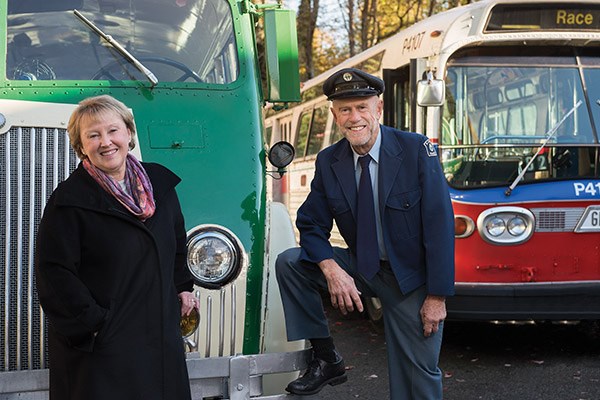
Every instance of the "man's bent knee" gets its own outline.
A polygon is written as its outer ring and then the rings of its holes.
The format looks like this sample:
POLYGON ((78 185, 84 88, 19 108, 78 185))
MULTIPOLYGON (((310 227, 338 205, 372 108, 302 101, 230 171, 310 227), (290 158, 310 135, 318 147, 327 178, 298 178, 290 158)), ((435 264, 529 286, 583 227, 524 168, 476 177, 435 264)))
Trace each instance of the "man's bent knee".
POLYGON ((296 263, 298 261, 299 253, 299 248, 291 248, 286 250, 279 254, 276 260, 275 266, 277 278, 284 275, 290 270, 292 264, 296 263))

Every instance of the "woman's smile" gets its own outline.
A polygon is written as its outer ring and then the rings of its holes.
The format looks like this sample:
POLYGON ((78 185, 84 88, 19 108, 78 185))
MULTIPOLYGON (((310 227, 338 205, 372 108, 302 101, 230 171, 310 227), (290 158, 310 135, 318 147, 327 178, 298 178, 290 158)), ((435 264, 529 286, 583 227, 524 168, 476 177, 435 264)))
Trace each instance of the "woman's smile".
POLYGON ((126 160, 132 135, 120 116, 116 113, 108 111, 102 114, 94 120, 88 119, 81 120, 81 140, 83 152, 94 166, 98 168, 116 180, 120 180, 124 179, 126 164, 126 160))

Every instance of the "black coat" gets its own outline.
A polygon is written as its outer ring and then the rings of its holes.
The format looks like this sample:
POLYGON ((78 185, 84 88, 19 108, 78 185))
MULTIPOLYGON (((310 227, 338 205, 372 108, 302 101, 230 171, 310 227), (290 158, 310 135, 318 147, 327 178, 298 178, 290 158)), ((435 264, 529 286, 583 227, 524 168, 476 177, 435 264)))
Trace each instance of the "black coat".
POLYGON ((143 223, 126 210, 116 199, 101 188, 81 165, 54 192, 49 200, 39 227, 36 260, 36 281, 40 302, 49 321, 50 393, 52 400, 136 400, 169 400, 190 399, 190 392, 183 344, 179 327, 180 317, 179 292, 192 290, 193 284, 186 266, 186 236, 182 213, 175 189, 180 179, 167 169, 157 164, 143 163, 153 185, 156 207, 155 214, 143 223))

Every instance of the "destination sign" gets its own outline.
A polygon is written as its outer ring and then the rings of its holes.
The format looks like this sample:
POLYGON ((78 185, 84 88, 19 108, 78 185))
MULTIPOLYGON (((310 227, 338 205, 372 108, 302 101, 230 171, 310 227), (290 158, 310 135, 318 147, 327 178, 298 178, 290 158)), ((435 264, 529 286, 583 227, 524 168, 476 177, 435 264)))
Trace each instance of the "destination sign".
POLYGON ((589 30, 600 31, 600 5, 596 4, 556 3, 551 4, 543 3, 536 3, 532 4, 504 4, 495 6, 492 10, 484 32, 513 31, 550 30, 589 30))

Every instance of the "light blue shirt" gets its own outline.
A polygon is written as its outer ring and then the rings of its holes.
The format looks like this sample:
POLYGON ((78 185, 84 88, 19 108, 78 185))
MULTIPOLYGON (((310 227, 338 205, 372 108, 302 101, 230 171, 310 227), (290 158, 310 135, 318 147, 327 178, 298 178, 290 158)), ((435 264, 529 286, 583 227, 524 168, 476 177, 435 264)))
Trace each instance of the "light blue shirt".
MULTIPOLYGON (((381 145, 381 129, 378 130, 376 141, 368 153, 372 158, 372 160, 369 164, 369 172, 370 172, 375 208, 375 213, 377 232, 377 237, 379 248, 379 255, 381 260, 387 260, 387 253, 384 244, 380 210, 379 206, 379 181, 378 179, 380 151, 381 145)), ((358 161, 361 156, 352 149, 353 153, 355 169, 355 174, 357 189, 359 184, 362 169, 358 161)))

